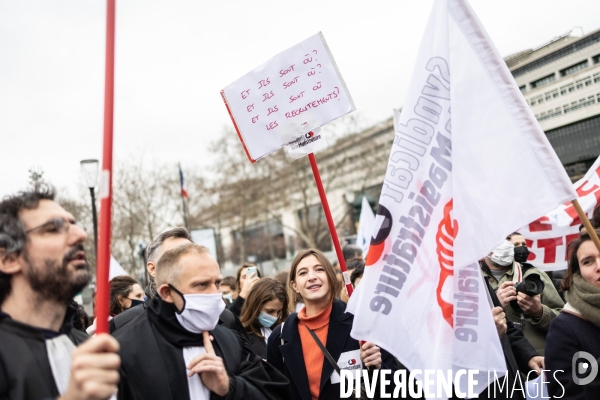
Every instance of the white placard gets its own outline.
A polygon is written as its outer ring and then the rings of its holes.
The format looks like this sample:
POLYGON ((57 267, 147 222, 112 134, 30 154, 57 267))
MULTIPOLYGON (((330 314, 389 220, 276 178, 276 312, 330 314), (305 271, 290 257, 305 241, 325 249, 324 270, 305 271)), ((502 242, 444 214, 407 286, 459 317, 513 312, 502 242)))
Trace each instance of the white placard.
POLYGON ((355 110, 354 104, 321 32, 280 53, 223 89, 221 93, 250 161, 253 162, 271 153, 311 131, 331 121, 355 110))

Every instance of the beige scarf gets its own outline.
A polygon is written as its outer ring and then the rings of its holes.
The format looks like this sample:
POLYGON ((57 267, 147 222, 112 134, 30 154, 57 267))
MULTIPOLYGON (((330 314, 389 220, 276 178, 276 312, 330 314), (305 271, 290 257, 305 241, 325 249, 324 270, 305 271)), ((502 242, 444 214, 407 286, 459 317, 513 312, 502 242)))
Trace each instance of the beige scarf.
MULTIPOLYGON (((586 319, 598 327, 600 327, 600 289, 585 280, 578 272, 573 275, 573 283, 566 294, 568 304, 586 319)), ((571 308, 567 308, 568 311, 571 308)))

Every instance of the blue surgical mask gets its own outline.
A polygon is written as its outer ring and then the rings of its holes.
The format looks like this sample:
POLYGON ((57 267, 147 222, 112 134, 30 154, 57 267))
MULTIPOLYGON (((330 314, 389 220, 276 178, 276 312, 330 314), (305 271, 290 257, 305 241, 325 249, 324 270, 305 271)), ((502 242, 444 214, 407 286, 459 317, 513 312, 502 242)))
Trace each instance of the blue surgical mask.
POLYGON ((231 293, 227 294, 223 294, 223 298, 230 303, 233 302, 233 297, 231 293))
POLYGON ((261 311, 260 315, 258 316, 258 320, 260 324, 266 328, 271 328, 276 322, 278 318, 261 311))

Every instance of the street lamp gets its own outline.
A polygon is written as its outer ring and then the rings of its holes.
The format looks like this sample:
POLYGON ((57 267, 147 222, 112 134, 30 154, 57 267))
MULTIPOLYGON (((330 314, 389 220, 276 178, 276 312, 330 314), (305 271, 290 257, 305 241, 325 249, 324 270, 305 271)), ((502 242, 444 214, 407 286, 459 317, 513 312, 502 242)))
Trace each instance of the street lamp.
POLYGON ((89 188, 92 202, 92 213, 93 219, 94 237, 95 251, 97 256, 98 239, 97 222, 97 217, 95 195, 95 188, 98 184, 99 172, 99 161, 96 159, 87 159, 80 162, 86 186, 89 188))

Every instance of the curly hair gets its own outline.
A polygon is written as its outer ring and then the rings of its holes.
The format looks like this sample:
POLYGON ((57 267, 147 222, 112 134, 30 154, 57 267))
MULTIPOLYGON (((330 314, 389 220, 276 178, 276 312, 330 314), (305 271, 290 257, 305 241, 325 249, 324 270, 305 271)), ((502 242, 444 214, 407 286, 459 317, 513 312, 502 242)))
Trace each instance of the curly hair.
MULTIPOLYGON (((24 250, 27 242, 27 235, 24 224, 19 218, 20 212, 24 210, 32 210, 38 207, 40 200, 55 200, 55 193, 54 188, 47 184, 41 184, 29 190, 20 192, 14 195, 4 197, 0 204, 0 249, 4 249, 4 256, 13 255, 20 256, 24 250)), ((11 292, 11 276, 0 272, 0 306, 11 292)))

